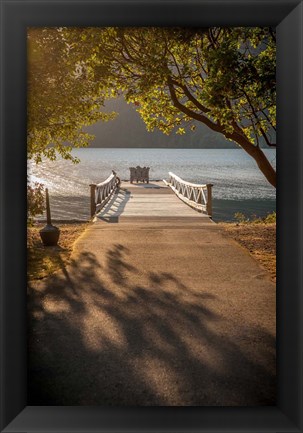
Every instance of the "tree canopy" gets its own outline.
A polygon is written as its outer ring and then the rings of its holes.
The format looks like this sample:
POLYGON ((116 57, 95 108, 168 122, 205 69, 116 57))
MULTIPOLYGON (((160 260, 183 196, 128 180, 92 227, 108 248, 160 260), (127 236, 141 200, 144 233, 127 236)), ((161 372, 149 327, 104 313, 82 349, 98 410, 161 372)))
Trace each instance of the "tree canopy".
MULTIPOLYGON (((158 129, 167 134, 174 132, 185 134, 188 129, 194 129, 194 120, 202 123, 242 147, 255 161, 266 178, 272 185, 276 186, 276 173, 260 147, 261 140, 269 146, 275 146, 276 114, 276 81, 275 76, 276 54, 275 31, 270 28, 139 28, 75 28, 45 29, 39 33, 38 52, 48 56, 60 57, 60 64, 51 60, 52 65, 42 83, 53 83, 55 95, 48 99, 51 90, 43 88, 42 103, 39 92, 35 94, 29 107, 31 122, 29 126, 31 149, 35 153, 39 135, 48 136, 48 143, 56 138, 59 151, 63 141, 71 141, 74 145, 79 145, 80 126, 107 116, 99 111, 105 99, 123 94, 128 102, 134 104, 149 130, 158 129), (63 119, 72 120, 73 128, 64 137, 59 127, 53 135, 49 119, 58 123, 63 119), (38 103, 52 108, 46 113, 51 117, 43 116, 38 103), (47 120, 47 129, 39 127, 47 120), (55 103, 63 106, 52 110, 55 103), (62 94, 68 97, 62 102, 62 94)), ((34 89, 39 88, 34 81, 36 62, 32 62, 29 81, 34 89)), ((50 151, 44 140, 42 153, 46 154, 50 151)), ((38 64, 38 75, 42 76, 39 66, 45 69, 45 65, 38 64)))
POLYGON ((104 101, 107 96, 107 89, 102 88, 102 82, 89 80, 84 77, 78 78, 74 66, 68 62, 69 46, 59 28, 31 28, 28 33, 28 106, 27 121, 28 133, 27 140, 28 158, 32 158, 37 162, 41 161, 42 155, 52 160, 56 158, 56 154, 60 154, 63 158, 78 161, 70 155, 72 147, 85 147, 93 137, 84 131, 83 127, 101 120, 105 121, 114 118, 114 113, 109 114, 102 111, 104 101))

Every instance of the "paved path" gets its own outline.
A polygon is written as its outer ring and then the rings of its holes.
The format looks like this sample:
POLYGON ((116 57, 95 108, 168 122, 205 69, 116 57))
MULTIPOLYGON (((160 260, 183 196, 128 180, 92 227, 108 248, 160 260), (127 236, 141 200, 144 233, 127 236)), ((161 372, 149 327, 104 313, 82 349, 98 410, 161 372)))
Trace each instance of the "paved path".
POLYGON ((275 405, 275 287, 266 273, 243 248, 225 236, 216 224, 196 213, 184 216, 127 216, 127 206, 118 219, 98 220, 77 241, 70 266, 48 279, 29 287, 30 335, 29 404, 82 405, 238 406, 275 405))

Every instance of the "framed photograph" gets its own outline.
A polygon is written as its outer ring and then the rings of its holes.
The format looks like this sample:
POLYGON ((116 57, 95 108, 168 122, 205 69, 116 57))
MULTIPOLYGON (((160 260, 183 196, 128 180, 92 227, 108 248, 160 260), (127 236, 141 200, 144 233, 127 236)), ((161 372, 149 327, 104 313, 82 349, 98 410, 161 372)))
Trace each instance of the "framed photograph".
MULTIPOLYGON (((302 0, 244 1, 105 1, 1 0, 1 277, 1 431, 6 432, 102 432, 192 432, 302 432, 302 203, 303 7, 302 0), (242 305, 254 304, 247 321, 232 303, 218 307, 220 287, 217 279, 207 285, 213 289, 200 294, 198 272, 190 279, 179 271, 186 253, 178 252, 176 233, 167 235, 172 247, 160 243, 169 225, 162 212, 169 208, 176 224, 181 224, 176 215, 181 206, 192 232, 183 248, 193 253, 188 273, 198 266, 200 244, 195 243, 196 219, 178 198, 205 214, 205 224, 213 224, 210 217, 220 208, 215 196, 212 202, 212 183, 198 185, 193 171, 189 183, 171 172, 163 185, 161 169, 153 176, 149 163, 153 156, 149 149, 124 149, 125 173, 113 171, 105 182, 93 173, 111 153, 94 152, 86 161, 88 169, 80 175, 87 178, 87 196, 65 197, 62 189, 60 201, 50 204, 56 218, 60 218, 59 208, 81 211, 86 219, 93 216, 114 229, 103 229, 97 248, 104 256, 104 263, 98 262, 87 248, 88 236, 77 257, 83 268, 74 263, 74 276, 65 271, 64 259, 68 246, 56 255, 56 268, 45 267, 50 275, 61 266, 66 280, 55 277, 47 294, 42 283, 35 286, 35 297, 27 280, 29 260, 40 260, 27 254, 28 176, 30 172, 37 181, 48 165, 35 172, 28 161, 28 151, 37 159, 53 158, 50 141, 63 159, 81 155, 81 150, 72 154, 65 141, 77 141, 80 148, 88 137, 78 127, 69 127, 67 119, 76 124, 78 114, 91 125, 94 119, 109 120, 112 113, 101 111, 109 89, 116 96, 113 83, 124 92, 148 125, 171 133, 171 123, 182 138, 185 123, 196 129, 191 120, 199 120, 249 150, 238 125, 229 130, 230 112, 246 115, 241 131, 256 137, 258 150, 264 144, 278 146, 275 174, 262 158, 253 157, 268 182, 277 187, 277 294, 275 298, 272 283, 263 284, 263 274, 256 270, 252 277, 236 253, 224 271, 225 290, 233 291, 232 274, 243 280, 242 305), (234 61, 231 45, 247 39, 247 61, 233 83, 216 75, 207 82, 207 93, 199 94, 197 80, 205 80, 204 64, 199 57, 202 52, 209 63, 223 66, 234 61), (271 39, 277 48, 277 116, 271 104, 271 39), (172 73, 167 80, 170 99, 161 90, 161 49, 170 51, 172 73), (60 116, 60 90, 52 78, 53 70, 73 97, 61 102, 70 117, 60 116), (227 84, 234 105, 222 107, 216 98, 218 86, 227 84), (245 76, 252 90, 243 103, 235 87, 245 76), (151 238, 158 239, 157 249, 161 266, 153 268, 153 257, 148 249, 151 238), (143 232, 140 222, 142 208, 150 214, 151 233, 143 232), (48 129, 32 127, 34 116, 42 125, 52 106, 48 129), (255 87, 253 70, 264 73, 264 87, 255 87), (157 325, 142 327, 137 317, 141 315, 147 321, 158 320, 157 325), (254 52, 263 49, 263 56, 249 70, 254 52), (65 73, 72 62, 77 67, 69 82, 65 73), (142 83, 137 73, 150 71, 150 77, 142 83), (55 59, 70 50, 64 66, 55 59), (130 243, 128 236, 138 245, 136 253, 126 247, 130 243), (151 47, 148 59, 140 54, 149 42, 151 47), (196 59, 202 72, 198 78, 191 54, 196 59), (94 61, 100 53, 100 37, 103 41, 102 62, 94 61), (263 317, 252 331, 255 313, 263 317), (58 138, 51 128, 56 122, 60 123, 58 138), (158 204, 149 201, 151 192, 158 196, 158 204), (91 49, 83 61, 84 43, 91 49), (112 200, 118 184, 122 195, 112 200), (220 107, 219 121, 215 109, 209 114, 211 106, 220 107), (139 220, 137 230, 127 216, 139 220), (226 315, 235 311, 235 319, 228 321, 226 315), (105 390, 102 399, 96 397, 101 387, 105 390), (117 79, 119 68, 123 62, 123 74, 117 79), (51 327, 39 326, 40 318, 51 327), (171 187, 169 199, 163 189, 171 187), (261 99, 266 107, 263 111, 258 104, 261 99), (83 282, 81 292, 76 287, 77 282, 83 282), (221 42, 222 50, 211 49, 221 42), (122 214, 124 229, 118 223, 122 214), (146 279, 141 270, 149 269, 146 279), (210 45, 203 46, 204 35, 210 45), (47 87, 42 81, 47 72, 47 87), (108 212, 108 203, 116 210, 108 212), (197 339, 204 344, 198 350, 197 339), (64 285, 69 280, 69 294, 64 285), (59 359, 64 350, 64 363, 59 359), (125 55, 130 64, 124 65, 125 55), (117 48, 118 40, 123 50, 117 48)), ((200 263, 206 280, 211 272, 219 275, 225 255, 231 254, 223 239, 210 235, 208 229, 203 247, 211 254, 215 243, 220 239, 220 254, 217 260, 200 263)), ((47 191, 47 224, 40 233, 43 244, 56 245, 60 232, 52 224, 47 191)), ((68 191, 68 169, 62 162, 59 181, 68 191)), ((33 206, 41 207, 38 190, 30 189, 33 206)), ((224 167, 215 155, 217 167, 224 167)), ((72 226, 71 239, 78 229, 72 226)))

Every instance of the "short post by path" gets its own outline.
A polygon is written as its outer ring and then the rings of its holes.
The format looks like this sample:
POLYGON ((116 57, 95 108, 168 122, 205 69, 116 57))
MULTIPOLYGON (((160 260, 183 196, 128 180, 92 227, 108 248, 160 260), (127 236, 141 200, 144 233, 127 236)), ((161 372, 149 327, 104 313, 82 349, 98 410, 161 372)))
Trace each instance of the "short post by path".
POLYGON ((47 221, 47 225, 51 225, 51 215, 49 199, 49 195, 48 188, 45 189, 46 197, 46 211, 47 221))

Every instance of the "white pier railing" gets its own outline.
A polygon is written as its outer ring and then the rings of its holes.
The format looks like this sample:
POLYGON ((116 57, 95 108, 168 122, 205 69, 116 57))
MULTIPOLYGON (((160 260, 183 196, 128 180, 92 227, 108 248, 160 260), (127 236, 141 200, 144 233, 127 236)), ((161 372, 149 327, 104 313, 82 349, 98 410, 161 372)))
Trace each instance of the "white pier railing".
POLYGON ((177 196, 182 200, 188 205, 200 212, 205 213, 211 217, 212 217, 212 184, 196 184, 185 181, 173 173, 169 171, 169 179, 167 183, 177 196))
POLYGON ((116 172, 112 170, 112 174, 104 181, 98 184, 90 184, 91 209, 91 217, 93 217, 96 213, 100 211, 109 200, 113 194, 116 190, 120 183, 120 179, 117 176, 116 172))

